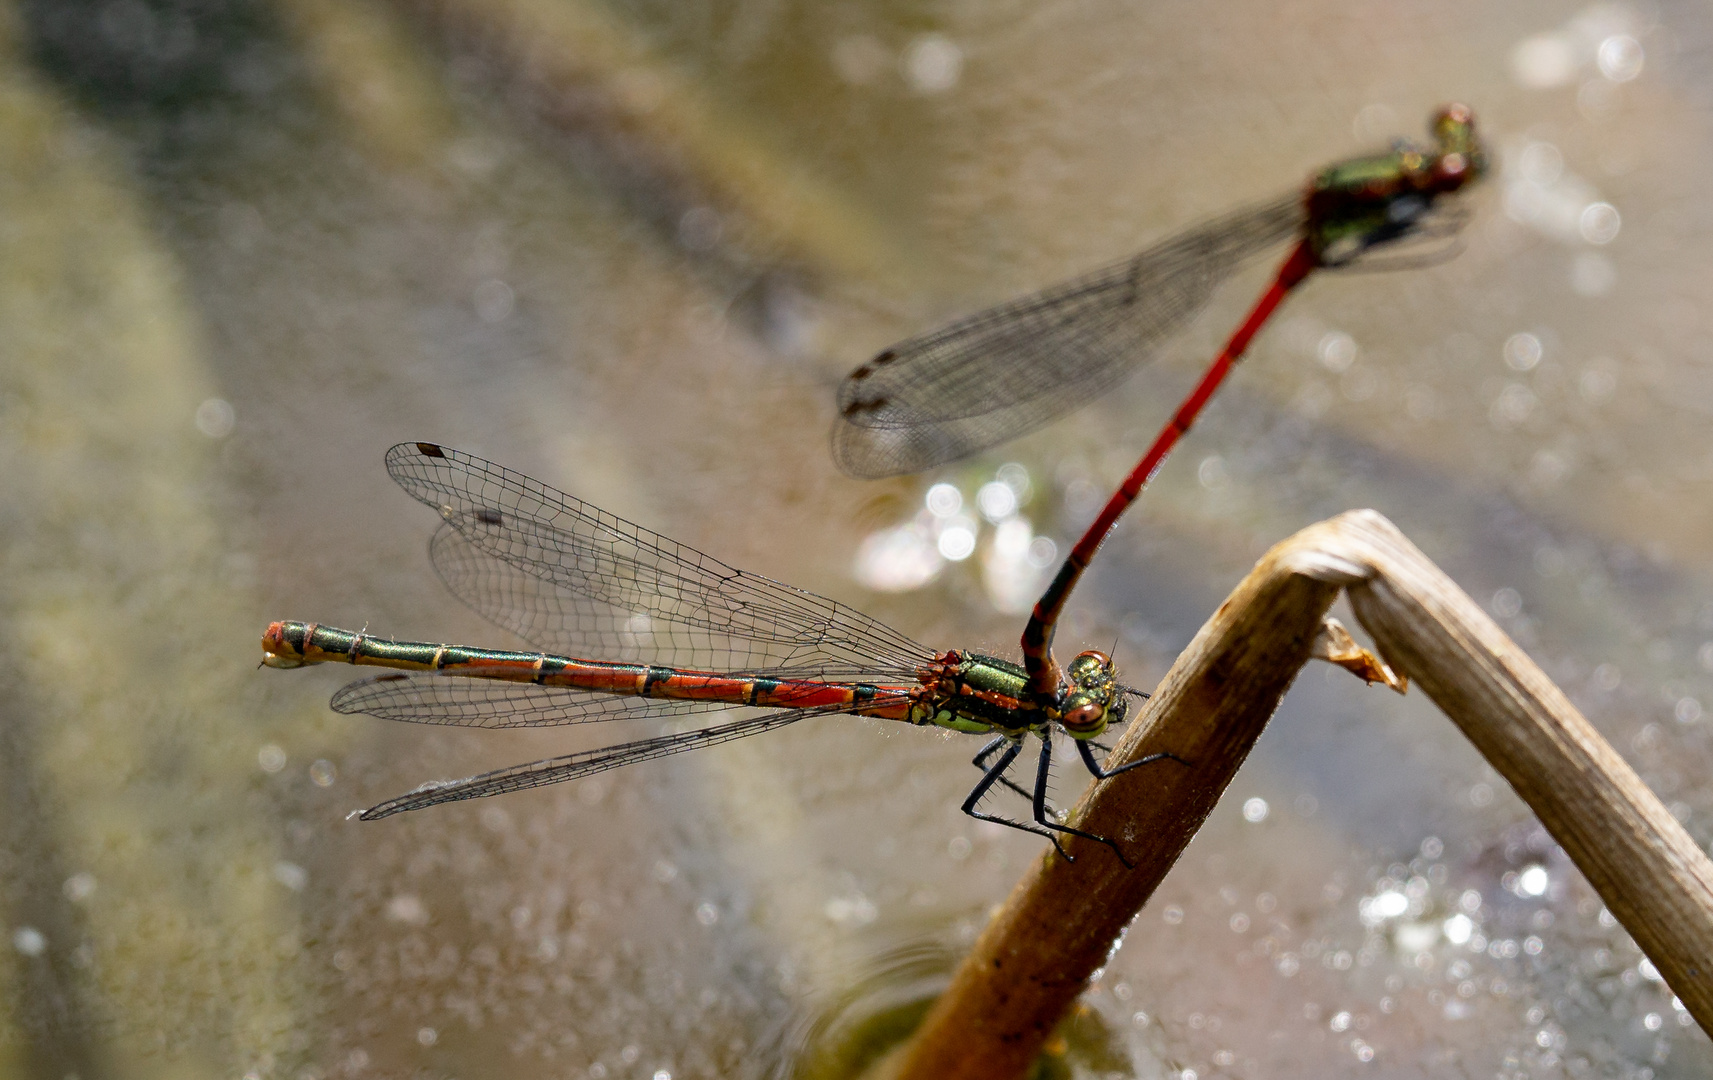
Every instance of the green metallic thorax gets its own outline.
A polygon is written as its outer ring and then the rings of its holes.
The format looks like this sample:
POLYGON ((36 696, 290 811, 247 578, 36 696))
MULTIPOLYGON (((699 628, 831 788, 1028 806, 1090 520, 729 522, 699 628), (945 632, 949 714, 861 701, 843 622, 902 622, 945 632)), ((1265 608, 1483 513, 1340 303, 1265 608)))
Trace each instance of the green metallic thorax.
POLYGON ((1418 152, 1410 150, 1350 159, 1333 164, 1320 172, 1315 179, 1315 190, 1341 189, 1351 191, 1375 188, 1382 189, 1396 187, 1412 163, 1419 169, 1423 156, 1418 152))
POLYGON ((1412 151, 1347 160, 1326 168, 1314 178, 1309 198, 1311 207, 1310 240, 1321 261, 1338 263, 1344 250, 1354 248, 1385 231, 1398 206, 1397 200, 1414 195, 1414 185, 1410 184, 1411 166, 1420 169, 1421 155, 1412 151))
MULTIPOLYGON (((981 654, 962 653, 955 665, 948 665, 938 678, 937 691, 923 706, 917 722, 968 734, 1002 734, 1017 736, 1039 730, 1062 717, 1066 708, 1036 708, 1028 693, 1028 678, 1024 667, 999 658, 981 654)), ((1064 707, 1093 702, 1101 706, 1103 719, 1098 727, 1070 731, 1074 738, 1093 738, 1110 722, 1122 721, 1126 707, 1109 666, 1084 663, 1067 668, 1068 683, 1062 696, 1064 707)))
POLYGON ((1454 191, 1486 172, 1486 157, 1465 110, 1449 109, 1438 117, 1433 128, 1437 145, 1426 148, 1400 143, 1391 153, 1349 159, 1327 167, 1314 177, 1308 192, 1308 240, 1320 265, 1339 265, 1365 248, 1408 233, 1438 196, 1454 191))

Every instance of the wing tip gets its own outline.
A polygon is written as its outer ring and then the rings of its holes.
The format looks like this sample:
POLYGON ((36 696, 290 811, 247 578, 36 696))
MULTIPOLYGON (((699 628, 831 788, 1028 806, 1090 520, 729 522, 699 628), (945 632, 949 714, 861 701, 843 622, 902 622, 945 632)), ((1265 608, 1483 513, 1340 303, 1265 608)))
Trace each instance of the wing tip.
POLYGON ((439 799, 424 799, 423 797, 465 784, 477 777, 455 780, 433 780, 422 783, 407 793, 358 812, 353 812, 358 820, 365 821, 379 820, 406 811, 423 808, 441 801, 451 801, 439 799))

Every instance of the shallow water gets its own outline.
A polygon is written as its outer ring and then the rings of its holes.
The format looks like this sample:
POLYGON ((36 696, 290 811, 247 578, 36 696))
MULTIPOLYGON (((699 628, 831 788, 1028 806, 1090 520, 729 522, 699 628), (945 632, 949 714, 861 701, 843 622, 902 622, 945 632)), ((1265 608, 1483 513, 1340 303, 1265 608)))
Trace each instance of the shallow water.
MULTIPOLYGON (((1321 275, 1299 291, 1103 553, 1058 640, 1115 650, 1128 682, 1149 686, 1263 549, 1302 526, 1353 506, 1380 509, 1502 621, 1704 843, 1713 840, 1713 614, 1708 251, 1712 21, 1696 6, 1250 4, 1218 7, 666 3, 41 0, 10 7, 0 81, 3 534, 0 885, 0 1073, 22 1075, 757 1077, 822 1067, 811 1037, 842 1017, 899 1008, 970 940, 1040 845, 959 815, 976 741, 843 718, 575 784, 361 825, 343 815, 420 783, 615 741, 599 731, 481 732, 412 728, 326 710, 343 671, 254 671, 265 623, 295 617, 409 638, 514 647, 439 588, 423 551, 435 521, 387 480, 379 456, 394 441, 431 438, 505 463, 732 563, 845 600, 929 644, 1011 654, 1038 567, 997 558, 1001 527, 980 515, 982 487, 1009 479, 1014 521, 1063 550, 1266 277, 1260 264, 1233 283, 1162 363, 1063 423, 936 475, 864 484, 839 475, 825 450, 837 380, 879 347, 948 316, 1113 259, 1179 227, 1297 185, 1316 165, 1422 129, 1442 101, 1472 102, 1496 159, 1455 258, 1425 270, 1321 275), (910 591, 878 592, 863 542, 919 519, 938 529, 961 514, 975 551, 910 591), (932 484, 959 490, 952 516, 927 511, 932 484)), ((1691 1077, 1713 1070, 1713 1050, 1522 805, 1420 694, 1399 698, 1318 666, 1307 669, 1230 792, 1085 999, 1121 1059, 1077 1058, 1094 1076, 1691 1077)))

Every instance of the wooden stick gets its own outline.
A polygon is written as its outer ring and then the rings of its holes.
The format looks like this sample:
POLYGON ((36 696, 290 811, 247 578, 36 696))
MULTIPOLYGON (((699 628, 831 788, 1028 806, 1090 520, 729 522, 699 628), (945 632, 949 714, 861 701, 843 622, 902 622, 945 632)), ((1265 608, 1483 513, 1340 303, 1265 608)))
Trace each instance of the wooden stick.
POLYGON ((1115 748, 1109 768, 1153 753, 1171 752, 1189 765, 1163 761, 1093 786, 1083 797, 1074 816, 1077 827, 1118 841, 1136 867, 1129 870, 1103 845, 1068 837, 1065 847, 1077 862, 1066 862, 1047 847, 979 938, 907 1048, 896 1075, 902 1080, 993 1080, 1024 1075, 1048 1036, 1215 805, 1313 648, 1339 586, 1296 573, 1278 559, 1295 540, 1269 553, 1190 643, 1115 748))
POLYGON ((1342 515, 1354 552, 1371 571, 1348 590, 1354 610, 1385 656, 1412 676, 1528 805, 1601 896, 1608 909, 1629 932, 1705 1032, 1713 1032, 1713 862, 1617 752, 1533 661, 1461 590, 1386 519, 1371 510, 1342 515))
POLYGON ((1380 514, 1357 510, 1305 529, 1269 551, 1191 642, 1115 750, 1108 768, 1167 750, 1192 764, 1163 763, 1090 786, 1072 816, 1079 828, 1119 840, 1136 866, 1129 870, 1102 845, 1076 839, 1066 844, 1075 864, 1047 852, 1031 866, 888 1073, 897 1080, 1001 1080, 1024 1075, 1053 1029, 1211 810, 1309 654, 1338 587, 1349 587, 1354 608, 1392 666, 1419 683, 1522 796, 1599 892, 1705 1031, 1713 1027, 1713 865, 1661 803, 1550 681, 1471 600, 1380 514))

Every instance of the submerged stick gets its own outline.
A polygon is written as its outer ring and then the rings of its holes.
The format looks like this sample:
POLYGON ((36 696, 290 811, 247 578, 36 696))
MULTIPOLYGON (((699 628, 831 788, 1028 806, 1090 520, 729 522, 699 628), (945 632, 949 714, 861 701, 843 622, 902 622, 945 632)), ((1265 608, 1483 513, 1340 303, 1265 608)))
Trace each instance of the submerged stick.
POLYGON ((1392 667, 1419 684, 1512 785, 1585 875, 1705 1031, 1713 1026, 1713 863, 1589 722, 1483 611, 1380 514, 1357 510, 1307 528, 1270 550, 1190 643, 1113 753, 1107 768, 1166 750, 1191 764, 1160 766, 1091 785, 1071 816, 1078 828, 1118 840, 1136 865, 1132 871, 1100 844, 1072 838, 1066 845, 1074 864, 1046 852, 1031 868, 987 927, 889 1074, 897 1080, 997 1080, 1024 1075, 1054 1028, 1206 818, 1313 648, 1326 612, 1341 586, 1392 667))

